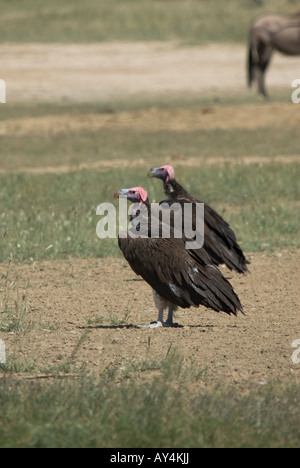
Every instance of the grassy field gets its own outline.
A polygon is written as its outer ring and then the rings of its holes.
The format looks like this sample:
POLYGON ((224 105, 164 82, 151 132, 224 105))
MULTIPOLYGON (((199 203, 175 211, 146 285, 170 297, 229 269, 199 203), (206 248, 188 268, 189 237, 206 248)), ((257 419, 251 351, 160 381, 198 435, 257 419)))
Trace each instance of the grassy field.
MULTIPOLYGON (((159 182, 147 180, 146 173, 151 164, 151 159, 147 167, 137 169, 108 170, 101 173, 87 170, 64 175, 43 175, 38 177, 30 174, 6 175, 0 176, 1 190, 0 195, 2 210, 0 217, 1 238, 0 259, 5 262, 12 258, 16 261, 28 262, 38 259, 79 258, 111 256, 121 255, 115 239, 100 241, 96 235, 96 225, 100 218, 95 215, 98 204, 105 202, 115 203, 112 193, 119 188, 141 185, 149 190, 149 196, 158 200, 164 198, 159 182)), ((194 169, 181 170, 181 180, 197 196, 205 195, 205 200, 217 208, 235 229, 241 244, 246 251, 278 250, 291 246, 299 247, 299 212, 297 208, 299 197, 299 164, 291 164, 283 166, 270 164, 266 166, 252 165, 245 173, 244 165, 231 168, 206 167, 197 173, 197 178, 192 177, 194 169)))
MULTIPOLYGON (((185 157, 203 156, 208 158, 218 156, 238 158, 242 156, 255 155, 267 157, 298 154, 298 133, 296 116, 296 106, 291 109, 285 96, 281 97, 287 111, 282 116, 262 125, 255 125, 256 113, 265 111, 266 118, 270 118, 270 114, 265 106, 255 100, 252 104, 240 102, 236 106, 231 102, 227 117, 232 119, 234 113, 244 106, 249 115, 246 125, 242 124, 231 128, 215 118, 216 124, 205 127, 205 120, 196 125, 191 118, 191 125, 184 125, 184 120, 190 115, 200 118, 210 113, 213 119, 215 110, 228 107, 227 100, 223 104, 205 103, 200 99, 191 102, 183 98, 164 102, 159 100, 131 102, 131 100, 107 104, 64 105, 54 104, 47 106, 38 104, 19 106, 10 105, 6 108, 0 108, 0 120, 4 126, 8 121, 8 130, 1 138, 1 170, 11 170, 17 168, 69 165, 76 165, 104 160, 125 159, 134 161, 141 158, 151 161, 158 158, 169 158, 178 155, 185 157), (151 111, 155 114, 141 127, 140 120, 151 111), (293 124, 286 125, 284 118, 291 120, 293 114, 296 118, 293 124), (172 121, 177 114, 176 128, 172 127, 172 121), (170 120, 170 125, 165 123, 164 118, 170 120), (251 119, 252 126, 247 126, 251 119), (87 121, 86 125, 79 123, 87 121), (276 122, 276 132, 273 131, 276 122)), ((280 112, 280 106, 273 111, 280 112)))
MULTIPOLYGON (((172 127, 171 118, 177 115, 176 123, 182 123, 189 113, 195 112, 195 107, 183 100, 172 104, 150 107, 153 123, 141 129, 134 127, 149 110, 149 103, 120 104, 115 106, 112 123, 109 127, 92 124, 107 115, 107 108, 97 104, 62 107, 53 105, 49 108, 38 105, 10 108, 6 120, 14 123, 16 130, 1 137, 1 166, 4 173, 0 174, 0 201, 2 209, 0 216, 0 234, 3 238, 0 247, 0 258, 3 263, 12 257, 16 261, 29 261, 33 259, 49 259, 121 255, 114 239, 100 243, 94 232, 97 224, 96 207, 103 202, 113 202, 113 192, 119 188, 140 185, 147 189, 151 200, 161 200, 164 196, 160 182, 147 179, 146 174, 150 167, 167 163, 175 157, 174 166, 179 161, 178 178, 194 195, 217 208, 234 227, 244 249, 250 251, 276 250, 292 246, 299 247, 299 166, 298 162, 284 164, 284 159, 298 153, 298 126, 278 126, 275 132, 271 123, 262 128, 234 128, 203 128, 202 123, 195 129, 172 127), (241 160, 242 156, 260 158, 268 164, 255 163, 245 167, 241 160), (155 121, 161 112, 168 112, 169 126, 160 130, 161 120, 155 121), (88 169, 77 172, 76 167, 83 163, 89 165, 98 164, 98 170, 88 169), (76 126, 72 130, 72 120, 85 122, 88 117, 90 121, 89 128, 76 126), (183 163, 191 158, 202 158, 196 169, 183 163), (66 126, 51 123, 53 115, 58 119, 66 117, 66 126), (122 128, 117 122, 124 117, 130 122, 128 128, 122 128), (62 166, 76 168, 68 173, 59 173, 62 166), (273 158, 281 154, 283 164, 274 163, 273 158), (26 173, 13 171, 17 167, 30 170, 26 173), (22 125, 31 119, 33 123, 22 130, 22 125), (112 169, 109 164, 115 161, 117 166, 112 169), (123 166, 118 168, 118 161, 124 161, 123 166), (37 125, 45 119, 41 128, 37 125), (213 163, 220 160, 221 155, 223 163, 213 163), (42 171, 35 175, 34 169, 42 171), (205 164, 208 159, 213 164, 205 164)), ((260 108, 261 113, 267 109, 245 104, 251 122, 260 108)), ((238 111, 237 107, 224 105, 220 112, 228 111, 229 118, 238 111)), ((197 117, 208 109, 199 103, 197 117)), ((2 121, 5 125, 5 116, 1 108, 2 121)), ((216 106, 210 106, 212 116, 216 106)))
MULTIPOLYGON (((156 364, 156 370, 162 373, 151 382, 145 381, 133 373, 122 378, 114 372, 109 372, 98 382, 93 379, 75 376, 64 379, 34 380, 12 383, 9 379, 0 380, 0 398, 1 416, 0 441, 1 447, 62 448, 171 448, 288 448, 299 447, 299 386, 292 383, 284 386, 276 381, 270 386, 253 389, 243 395, 237 389, 218 386, 210 393, 203 391, 191 392, 192 387, 201 377, 192 369, 184 369, 172 353, 161 362, 156 364)), ((149 361, 144 363, 143 376, 154 365, 149 361)))
POLYGON ((109 2, 93 0, 88 0, 83 3, 78 0, 73 0, 67 3, 55 0, 51 4, 46 4, 32 0, 18 0, 13 2, 7 1, 2 2, 1 8, 0 31, 0 42, 42 42, 49 43, 54 42, 71 43, 128 40, 132 41, 141 40, 176 40, 187 43, 230 42, 244 42, 247 37, 247 32, 250 21, 263 12, 273 10, 284 13, 295 11, 295 3, 282 0, 267 0, 260 2, 253 0, 230 0, 226 1, 214 0, 199 1, 195 0, 150 0, 113 0, 109 2))
MULTIPOLYGON (((117 188, 141 185, 147 189, 152 200, 159 200, 164 196, 160 182, 146 178, 147 170, 154 165, 172 163, 180 181, 189 191, 217 209, 233 227, 245 252, 280 252, 300 245, 299 182, 299 130, 291 113, 290 94, 279 90, 273 92, 273 102, 283 108, 273 110, 255 96, 237 94, 214 101, 211 96, 176 96, 157 98, 143 98, 76 104, 68 102, 9 104, 0 107, 1 148, 0 153, 0 259, 5 271, 0 277, 0 339, 18 339, 18 353, 8 355, 7 364, 0 364, 0 447, 185 447, 299 447, 299 386, 292 380, 278 381, 254 387, 249 385, 242 389, 220 383, 213 388, 202 388, 206 370, 187 366, 181 353, 172 349, 160 361, 154 360, 149 336, 146 356, 139 366, 130 361, 123 372, 113 367, 95 378, 74 364, 74 356, 88 338, 87 332, 79 339, 69 360, 42 367, 31 358, 25 364, 21 359, 24 344, 30 333, 55 333, 56 329, 48 320, 45 310, 40 310, 39 320, 33 321, 30 306, 30 281, 12 272, 12 266, 27 264, 34 266, 37 260, 58 260, 121 256, 115 239, 100 241, 96 235, 96 206, 103 202, 114 202, 113 194, 117 188), (199 118, 199 127, 184 125, 188 114, 199 118), (216 124, 204 126, 201 118, 215 114, 216 124), (239 125, 235 117, 240 111, 247 115, 247 124, 239 125), (256 117, 265 113, 269 117, 263 126, 255 125, 256 117), (108 125, 100 123, 109 118, 113 121, 108 125), (147 119, 150 114, 153 121, 150 125, 147 119), (274 127, 274 115, 279 123, 274 127), (78 170, 83 163, 87 168, 78 170)), ((252 1, 188 0, 112 0, 108 2, 94 0, 65 2, 55 0, 50 4, 29 0, 7 1, 1 4, 0 42, 27 43, 89 43, 103 41, 127 41, 172 40, 193 45, 211 42, 245 43, 250 20, 269 9, 285 12, 295 12, 296 2, 279 0, 252 1)))

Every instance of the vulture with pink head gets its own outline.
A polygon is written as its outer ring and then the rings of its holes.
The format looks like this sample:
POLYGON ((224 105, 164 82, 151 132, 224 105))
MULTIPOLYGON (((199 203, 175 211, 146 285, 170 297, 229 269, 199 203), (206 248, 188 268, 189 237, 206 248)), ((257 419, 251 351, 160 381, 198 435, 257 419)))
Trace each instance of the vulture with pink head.
POLYGON ((179 307, 183 308, 198 307, 202 305, 217 312, 223 311, 229 314, 237 315, 238 310, 243 313, 242 306, 238 297, 228 280, 227 281, 217 267, 211 264, 211 259, 203 248, 192 250, 186 248, 187 239, 183 236, 178 239, 174 234, 174 227, 170 225, 170 235, 167 239, 161 235, 162 221, 160 220, 160 228, 159 235, 153 239, 151 235, 151 207, 146 190, 140 187, 128 189, 122 189, 115 193, 115 197, 127 198, 131 202, 135 204, 131 219, 133 224, 126 233, 126 237, 119 235, 118 242, 120 249, 134 272, 141 277, 152 287, 155 304, 158 310, 158 320, 146 326, 152 328, 160 326, 168 327, 177 326, 173 321, 173 313, 179 307), (133 226, 134 222, 141 211, 141 207, 145 208, 146 218, 145 223, 138 222, 140 227, 133 226), (166 308, 168 311, 167 320, 162 319, 166 308))
MULTIPOLYGON (((204 207, 204 247, 211 259, 211 262, 216 265, 225 264, 231 270, 241 273, 249 272, 247 266, 250 262, 246 258, 241 248, 237 242, 236 235, 226 221, 209 205, 205 204, 204 207)), ((155 177, 162 180, 165 193, 168 198, 168 203, 175 202, 183 204, 186 203, 202 203, 191 195, 179 184, 175 178, 175 173, 172 166, 167 165, 156 168, 152 168, 148 173, 148 177, 155 177)), ((193 225, 196 226, 196 220, 194 219, 193 225)))

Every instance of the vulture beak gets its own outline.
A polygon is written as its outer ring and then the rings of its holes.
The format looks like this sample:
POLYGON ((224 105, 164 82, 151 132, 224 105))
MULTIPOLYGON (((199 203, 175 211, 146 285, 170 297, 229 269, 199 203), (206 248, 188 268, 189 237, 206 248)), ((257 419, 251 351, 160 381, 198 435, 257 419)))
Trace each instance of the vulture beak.
POLYGON ((114 194, 114 198, 127 198, 127 194, 128 196, 129 189, 120 189, 120 190, 115 192, 114 194))
POLYGON ((158 168, 151 168, 148 173, 147 176, 150 178, 156 177, 156 175, 158 168))

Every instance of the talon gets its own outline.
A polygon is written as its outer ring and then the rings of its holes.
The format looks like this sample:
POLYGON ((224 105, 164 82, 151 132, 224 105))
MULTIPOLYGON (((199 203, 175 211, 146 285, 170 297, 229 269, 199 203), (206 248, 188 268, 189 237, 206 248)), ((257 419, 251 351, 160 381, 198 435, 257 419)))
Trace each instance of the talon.
POLYGON ((164 322, 163 325, 165 327, 173 327, 175 328, 181 326, 177 323, 169 322, 164 322))

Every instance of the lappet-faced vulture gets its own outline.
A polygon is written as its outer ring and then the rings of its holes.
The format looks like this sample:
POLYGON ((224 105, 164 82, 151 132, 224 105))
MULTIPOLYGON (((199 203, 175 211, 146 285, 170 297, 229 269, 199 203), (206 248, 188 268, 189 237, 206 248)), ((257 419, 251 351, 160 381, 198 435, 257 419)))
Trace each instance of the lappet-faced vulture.
MULTIPOLYGON (((155 238, 151 237, 151 207, 146 191, 140 187, 128 189, 122 189, 115 193, 115 197, 126 198, 137 206, 134 213, 138 213, 141 206, 146 208, 147 219, 146 223, 140 223, 140 230, 135 226, 130 227, 125 238, 119 235, 118 242, 120 249, 134 272, 141 277, 152 287, 155 304, 158 310, 158 321, 146 326, 152 328, 160 326, 169 327, 178 325, 173 323, 173 313, 178 307, 185 308, 204 306, 218 312, 223 311, 229 314, 237 315, 238 311, 243 312, 241 303, 231 284, 224 277, 217 267, 211 264, 210 258, 204 249, 188 250, 186 246, 186 237, 174 238, 174 228, 170 225, 170 235, 167 239, 161 236, 161 229, 159 236, 155 238), (168 309, 167 321, 163 320, 164 309, 168 309)), ((133 222, 136 216, 132 216, 133 222)))
MULTIPOLYGON (((231 270, 237 271, 239 273, 245 273, 249 271, 246 265, 250 263, 246 258, 241 248, 237 242, 236 235, 226 221, 209 205, 205 204, 204 209, 205 232, 204 235, 204 247, 211 258, 211 262, 216 265, 225 264, 231 270)), ((152 168, 148 173, 148 177, 155 177, 163 181, 164 190, 169 202, 190 203, 196 204, 201 202, 188 193, 175 179, 175 173, 172 166, 166 165, 158 168, 152 168)), ((194 219, 194 225, 196 224, 194 219)))

